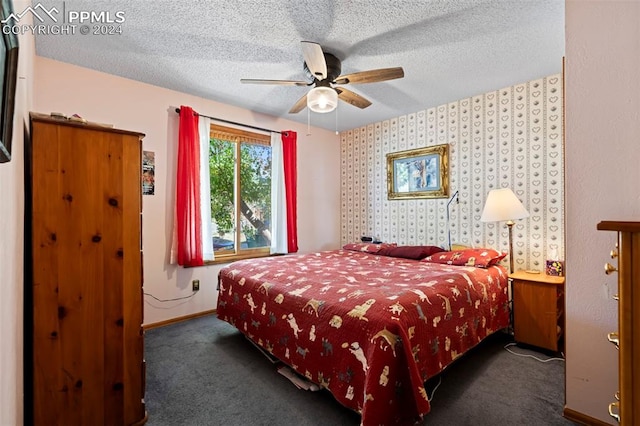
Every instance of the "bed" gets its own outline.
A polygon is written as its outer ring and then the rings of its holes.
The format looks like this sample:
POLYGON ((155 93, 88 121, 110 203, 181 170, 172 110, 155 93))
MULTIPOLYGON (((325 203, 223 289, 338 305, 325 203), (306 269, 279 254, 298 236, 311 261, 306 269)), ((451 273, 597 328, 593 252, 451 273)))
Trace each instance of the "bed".
POLYGON ((421 260, 385 255, 382 245, 354 245, 338 250, 237 261, 226 266, 219 273, 218 317, 236 327, 256 344, 311 381, 330 391, 337 401, 361 414, 362 425, 410 424, 420 420, 431 409, 424 383, 492 333, 509 325, 507 271, 497 263, 503 255, 491 250, 435 253, 421 260))

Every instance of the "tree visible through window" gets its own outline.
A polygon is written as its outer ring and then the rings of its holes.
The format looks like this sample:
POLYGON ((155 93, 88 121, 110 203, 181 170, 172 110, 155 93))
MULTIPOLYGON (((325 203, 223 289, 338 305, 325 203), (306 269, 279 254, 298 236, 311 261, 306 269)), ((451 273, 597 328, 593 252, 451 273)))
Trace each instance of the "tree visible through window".
POLYGON ((215 256, 249 256, 269 253, 271 242, 271 149, 269 136, 211 124, 211 134, 209 154, 211 192, 211 215, 215 256))

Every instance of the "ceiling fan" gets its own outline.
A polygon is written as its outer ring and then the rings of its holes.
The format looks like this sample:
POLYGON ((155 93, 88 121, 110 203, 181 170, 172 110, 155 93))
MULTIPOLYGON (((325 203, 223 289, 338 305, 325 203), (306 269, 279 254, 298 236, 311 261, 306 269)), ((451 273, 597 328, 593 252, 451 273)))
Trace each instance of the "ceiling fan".
POLYGON ((324 52, 318 43, 302 41, 302 51, 304 60, 303 69, 310 81, 280 80, 256 79, 241 79, 241 83, 250 84, 268 84, 306 86, 315 86, 311 90, 296 102, 288 113, 298 113, 307 106, 314 112, 331 112, 337 105, 338 99, 362 109, 366 108, 371 105, 370 101, 358 94, 342 87, 334 87, 334 85, 359 84, 385 81, 404 77, 403 67, 377 69, 341 75, 341 61, 331 53, 324 52))

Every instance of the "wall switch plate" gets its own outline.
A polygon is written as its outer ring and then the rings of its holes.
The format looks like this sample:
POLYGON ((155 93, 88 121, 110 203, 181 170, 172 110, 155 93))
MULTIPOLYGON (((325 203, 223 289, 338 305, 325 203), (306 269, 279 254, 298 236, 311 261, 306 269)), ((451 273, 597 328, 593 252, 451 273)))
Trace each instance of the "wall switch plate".
POLYGON ((192 291, 197 292, 195 291, 199 291, 200 285, 200 281, 196 279, 192 281, 192 291))

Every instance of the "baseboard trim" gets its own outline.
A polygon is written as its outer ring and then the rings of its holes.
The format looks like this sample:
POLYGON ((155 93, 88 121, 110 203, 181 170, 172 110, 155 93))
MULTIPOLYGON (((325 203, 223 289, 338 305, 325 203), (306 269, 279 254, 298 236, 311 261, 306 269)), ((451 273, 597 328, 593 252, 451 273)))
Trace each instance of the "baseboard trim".
POLYGON ((571 409, 565 406, 563 410, 563 416, 567 419, 576 423, 587 426, 610 426, 610 424, 597 419, 591 417, 587 415, 571 409))
POLYGON ((217 310, 214 309, 210 310, 204 311, 197 313, 188 315, 174 318, 154 323, 148 324, 143 324, 143 329, 146 330, 152 329, 172 324, 188 320, 196 318, 215 314, 217 310))

